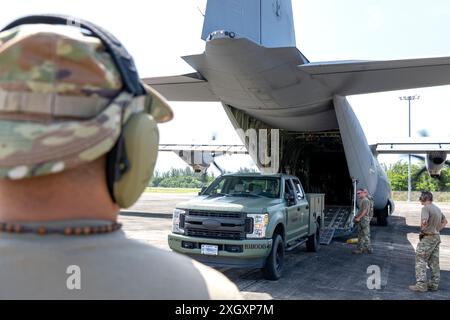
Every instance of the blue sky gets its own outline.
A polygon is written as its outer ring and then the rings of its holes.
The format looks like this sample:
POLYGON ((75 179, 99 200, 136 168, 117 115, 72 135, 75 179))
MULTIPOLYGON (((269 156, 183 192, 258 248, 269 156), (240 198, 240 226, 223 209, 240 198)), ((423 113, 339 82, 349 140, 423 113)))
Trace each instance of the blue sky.
MULTIPOLYGON (((383 0, 292 0, 297 46, 310 61, 324 61, 357 59, 368 60, 384 60, 446 56, 450 56, 450 42, 447 37, 450 26, 450 1, 438 0, 429 1, 383 0)), ((162 1, 148 0, 107 1, 93 0, 17 0, 3 7, 0 13, 0 24, 4 25, 18 16, 35 13, 62 13, 85 18, 105 27, 119 38, 135 58, 140 74, 144 77, 182 74, 193 71, 179 56, 203 52, 204 43, 200 38, 203 19, 200 11, 204 11, 206 0, 166 0, 162 1)), ((434 136, 449 136, 450 87, 440 87, 355 96, 348 98, 354 109, 370 142, 383 138, 408 136, 407 103, 398 99, 402 94, 419 94, 421 98, 413 103, 412 112, 413 136, 419 129, 426 129, 434 136)), ((160 127, 162 143, 209 143, 212 134, 217 134, 217 143, 240 143, 219 103, 171 103, 176 115, 173 121, 160 127)), ((165 170, 171 167, 183 167, 184 163, 173 154, 159 154, 157 169, 165 170)), ((229 170, 252 165, 251 160, 243 155, 218 160, 229 170)), ((399 158, 393 156, 380 156, 380 162, 392 162, 399 158)))

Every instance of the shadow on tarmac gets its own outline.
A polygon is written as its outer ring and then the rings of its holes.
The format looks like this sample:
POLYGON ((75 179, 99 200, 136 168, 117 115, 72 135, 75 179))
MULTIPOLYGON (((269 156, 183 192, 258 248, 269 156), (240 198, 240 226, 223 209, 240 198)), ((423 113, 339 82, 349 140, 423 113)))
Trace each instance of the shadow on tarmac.
MULTIPOLYGON (((407 235, 414 232, 418 238, 419 228, 406 225, 405 217, 391 216, 388 227, 371 226, 372 243, 374 250, 374 254, 355 255, 351 253, 355 245, 346 244, 345 240, 356 236, 356 233, 346 238, 336 239, 328 246, 321 246, 319 253, 309 253, 304 246, 286 254, 283 277, 277 281, 269 281, 264 279, 259 269, 221 269, 247 296, 253 299, 258 299, 258 294, 275 299, 331 299, 335 300, 364 299, 386 300, 397 299, 450 299, 450 271, 441 271, 440 291, 436 292, 416 293, 408 290, 408 286, 415 283, 415 250, 407 235), (380 273, 379 289, 369 289, 367 284, 376 284, 372 268, 378 268, 380 273)), ((443 255, 441 249, 441 265, 449 265, 450 258, 443 255)), ((450 230, 446 229, 443 235, 448 235, 450 230)))

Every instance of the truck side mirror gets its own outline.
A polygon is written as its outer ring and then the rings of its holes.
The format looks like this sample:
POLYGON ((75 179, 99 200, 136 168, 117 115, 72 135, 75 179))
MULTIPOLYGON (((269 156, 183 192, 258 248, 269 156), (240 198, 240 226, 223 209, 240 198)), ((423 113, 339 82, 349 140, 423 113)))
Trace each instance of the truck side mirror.
POLYGON ((204 186, 200 189, 202 190, 197 194, 200 195, 208 188, 205 186, 204 186))

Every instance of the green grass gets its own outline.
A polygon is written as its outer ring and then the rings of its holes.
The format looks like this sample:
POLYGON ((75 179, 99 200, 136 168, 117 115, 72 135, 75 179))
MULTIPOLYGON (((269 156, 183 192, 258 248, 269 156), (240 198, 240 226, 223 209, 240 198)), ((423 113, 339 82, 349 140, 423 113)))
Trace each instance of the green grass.
POLYGON ((200 189, 196 188, 172 188, 154 187, 149 187, 144 191, 147 193, 197 193, 201 190, 200 189))
MULTIPOLYGON (((450 192, 431 192, 433 193, 434 201, 439 202, 450 202, 450 192)), ((394 191, 392 192, 393 196, 393 200, 396 201, 407 201, 407 191, 394 191)), ((418 201, 421 192, 415 191, 414 190, 411 194, 411 200, 414 201, 418 201)))

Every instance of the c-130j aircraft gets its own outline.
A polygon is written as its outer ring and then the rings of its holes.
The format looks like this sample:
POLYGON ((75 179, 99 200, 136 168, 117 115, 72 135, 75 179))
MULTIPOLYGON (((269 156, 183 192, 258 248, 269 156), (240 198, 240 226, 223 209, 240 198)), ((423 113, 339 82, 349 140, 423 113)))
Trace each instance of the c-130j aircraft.
MULTIPOLYGON (((311 63, 296 47, 291 0, 208 0, 203 24, 202 39, 206 41, 205 52, 182 58, 198 72, 177 76, 150 78, 143 79, 170 101, 220 101, 235 129, 279 129, 280 160, 279 171, 296 175, 303 181, 306 192, 321 192, 326 194, 327 205, 347 205, 351 203, 354 187, 367 188, 374 198, 375 215, 380 225, 386 225, 388 214, 393 211, 394 203, 391 197, 391 189, 384 171, 369 145, 359 122, 346 98, 347 94, 352 95, 450 84, 450 57, 385 61, 340 61, 311 63)), ((244 144, 247 148, 250 142, 244 137, 244 144)), ((254 157, 256 164, 262 169, 262 164, 254 157)))

